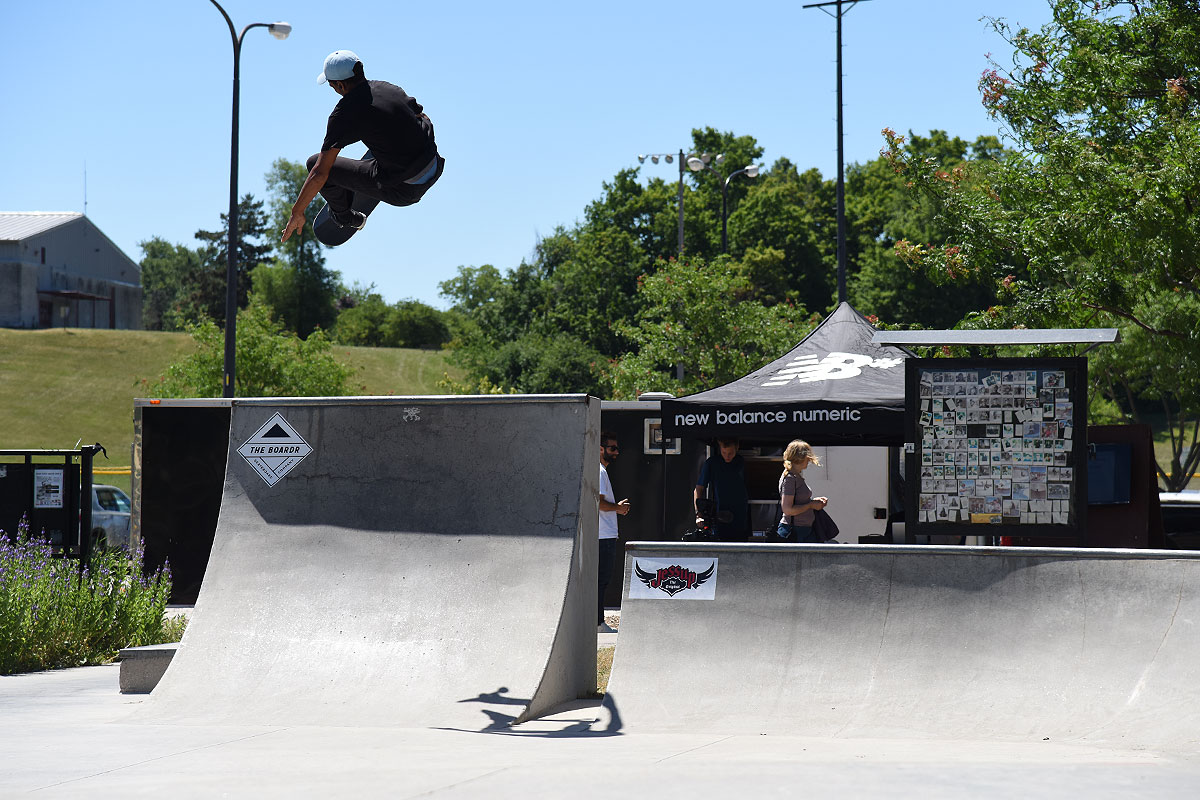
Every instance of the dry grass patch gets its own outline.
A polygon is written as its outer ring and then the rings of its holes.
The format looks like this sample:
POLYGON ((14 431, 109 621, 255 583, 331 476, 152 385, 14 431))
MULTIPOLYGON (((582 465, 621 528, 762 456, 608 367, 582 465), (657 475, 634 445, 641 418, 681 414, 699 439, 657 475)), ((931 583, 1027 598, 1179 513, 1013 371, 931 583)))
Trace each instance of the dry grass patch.
POLYGON ((610 646, 597 649, 597 693, 602 695, 606 692, 612 668, 615 651, 615 647, 610 646))

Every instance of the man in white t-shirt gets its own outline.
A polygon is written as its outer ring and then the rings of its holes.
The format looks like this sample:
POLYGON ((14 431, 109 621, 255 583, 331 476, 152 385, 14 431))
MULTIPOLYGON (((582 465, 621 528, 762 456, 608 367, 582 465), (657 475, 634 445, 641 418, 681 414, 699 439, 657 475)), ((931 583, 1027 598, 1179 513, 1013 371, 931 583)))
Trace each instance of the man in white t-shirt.
POLYGON ((619 453, 616 437, 608 432, 601 432, 599 497, 598 599, 597 609, 598 631, 604 633, 612 633, 616 631, 606 624, 604 617, 604 597, 612 574, 618 542, 618 526, 617 515, 627 515, 631 507, 628 498, 617 503, 607 470, 619 453))

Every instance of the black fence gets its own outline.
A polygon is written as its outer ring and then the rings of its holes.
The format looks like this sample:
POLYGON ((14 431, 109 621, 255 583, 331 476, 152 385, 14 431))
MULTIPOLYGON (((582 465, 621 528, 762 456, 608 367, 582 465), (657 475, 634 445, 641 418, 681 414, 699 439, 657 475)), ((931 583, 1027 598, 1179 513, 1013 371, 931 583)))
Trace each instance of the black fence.
POLYGON ((0 450, 0 529, 13 539, 23 518, 27 520, 31 534, 45 538, 51 545, 57 555, 80 558, 85 564, 91 553, 93 463, 96 453, 104 451, 100 444, 81 447, 76 450, 0 450))

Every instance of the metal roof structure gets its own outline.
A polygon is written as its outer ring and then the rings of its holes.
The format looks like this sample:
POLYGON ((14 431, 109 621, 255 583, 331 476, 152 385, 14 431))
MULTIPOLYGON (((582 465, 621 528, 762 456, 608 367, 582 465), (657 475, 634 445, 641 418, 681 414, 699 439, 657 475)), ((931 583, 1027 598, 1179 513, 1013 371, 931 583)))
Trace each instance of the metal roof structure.
POLYGON ((979 346, 1070 344, 1088 344, 1093 346, 1121 341, 1119 330, 1114 328, 1086 328, 1082 329, 1039 329, 879 331, 873 335, 872 343, 887 346, 929 346, 952 345, 979 346))
POLYGON ((82 213, 72 212, 0 212, 0 241, 20 241, 84 217, 82 213))

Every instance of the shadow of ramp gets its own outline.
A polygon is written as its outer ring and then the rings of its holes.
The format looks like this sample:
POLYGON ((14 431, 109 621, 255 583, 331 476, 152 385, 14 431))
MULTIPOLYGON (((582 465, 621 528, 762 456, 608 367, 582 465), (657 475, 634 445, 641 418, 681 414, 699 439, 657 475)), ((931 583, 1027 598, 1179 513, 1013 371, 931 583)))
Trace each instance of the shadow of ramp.
POLYGON ((579 696, 595 687, 594 607, 598 402, 582 395, 497 398, 372 398, 234 401, 222 510, 205 580, 179 654, 136 718, 153 722, 240 723, 271 725, 472 726, 479 713, 458 702, 487 684, 508 686, 532 714, 579 696), (298 452, 312 448, 271 485, 238 449, 265 440, 264 429, 298 452))

